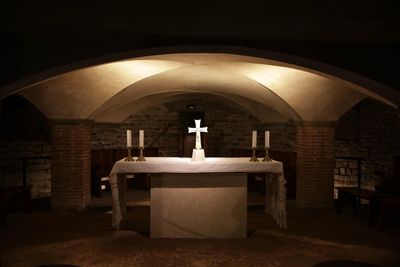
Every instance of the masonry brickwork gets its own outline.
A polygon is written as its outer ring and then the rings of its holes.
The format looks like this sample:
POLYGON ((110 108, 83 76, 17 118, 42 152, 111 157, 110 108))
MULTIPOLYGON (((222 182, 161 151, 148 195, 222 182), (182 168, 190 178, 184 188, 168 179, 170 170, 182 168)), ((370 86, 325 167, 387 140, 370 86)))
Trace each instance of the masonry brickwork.
POLYGON ((354 127, 359 127, 359 132, 357 140, 347 141, 335 141, 335 149, 336 165, 334 170, 335 186, 357 186, 357 176, 359 171, 361 178, 361 187, 365 189, 375 190, 375 185, 381 184, 383 179, 400 179, 400 177, 393 177, 393 158, 400 155, 400 117, 399 112, 393 108, 371 99, 366 99, 359 104, 356 109, 359 114, 359 118, 354 127), (356 168, 356 160, 343 159, 343 157, 351 157, 360 159, 360 169, 356 168))
POLYGON ((0 186, 18 186, 22 185, 23 179, 23 160, 25 160, 26 166, 26 184, 32 186, 31 195, 33 199, 49 197, 51 193, 50 186, 51 188, 51 145, 49 140, 32 140, 28 141, 22 140, 9 140, 0 143, 0 186))
MULTIPOLYGON (((382 177, 397 178, 392 176, 393 172, 393 156, 400 156, 400 124, 399 111, 374 100, 366 99, 356 107, 359 117, 354 126, 359 128, 359 136, 357 140, 345 141, 335 140, 334 145, 334 157, 358 157, 363 159, 360 170, 356 168, 355 161, 351 160, 336 159, 335 163, 332 167, 334 174, 335 186, 356 186, 358 172, 361 171, 361 179, 362 187, 373 190, 375 185, 381 183, 382 177)), ((259 130, 258 140, 259 148, 263 146, 263 130, 271 130, 271 146, 273 150, 296 152, 300 146, 296 144, 302 132, 296 133, 296 128, 292 123, 276 124, 262 124, 250 114, 233 105, 219 102, 207 101, 202 100, 195 103, 198 111, 205 111, 205 125, 210 127, 210 133, 207 134, 208 156, 231 156, 231 148, 247 149, 250 145, 251 139, 251 130, 259 130)), ((133 129, 135 135, 133 141, 137 145, 138 128, 145 129, 145 143, 149 144, 162 132, 167 129, 164 134, 152 145, 159 147, 161 156, 179 156, 179 135, 182 130, 179 125, 179 112, 186 110, 187 102, 174 102, 151 107, 129 117, 120 124, 96 124, 88 137, 90 149, 126 148, 126 129, 133 129)), ((52 176, 51 165, 52 148, 50 140, 37 135, 26 138, 0 139, 0 185, 18 185, 22 183, 22 163, 21 158, 30 158, 39 157, 43 159, 27 159, 27 183, 33 186, 32 193, 33 198, 46 197, 52 195, 50 188, 52 176)), ((87 187, 83 191, 88 192, 88 184, 80 180, 79 183, 87 187)))
MULTIPOLYGON (((280 151, 295 151, 295 128, 294 124, 286 123, 263 124, 253 116, 247 112, 235 106, 220 102, 197 100, 195 104, 197 112, 204 112, 205 119, 201 124, 209 127, 209 131, 206 135, 207 143, 206 148, 207 156, 212 157, 230 157, 232 149, 249 149, 251 145, 251 130, 258 130, 258 145, 261 150, 264 144, 264 130, 271 130, 271 145, 272 149, 280 151)), ((181 156, 179 148, 180 146, 180 136, 183 131, 188 131, 180 126, 179 113, 187 111, 187 102, 179 101, 155 106, 154 106, 132 115, 119 124, 96 124, 93 129, 92 149, 117 148, 126 148, 126 129, 133 129, 133 146, 137 146, 139 129, 145 129, 145 145, 158 147, 160 156, 181 156)))
POLYGON ((177 111, 171 110, 167 105, 157 105, 143 110, 139 113, 130 116, 121 123, 106 124, 100 123, 94 126, 92 134, 92 149, 126 148, 126 130, 131 129, 132 131, 132 145, 136 148, 138 145, 139 128, 145 130, 144 139, 145 146, 150 146, 157 147, 159 148, 160 156, 178 156, 179 140, 179 115, 177 111), (153 140, 162 133, 163 133, 158 140, 153 144, 153 140))
POLYGON ((52 198, 51 206, 53 210, 83 210, 90 201, 90 164, 91 138, 92 126, 87 121, 75 121, 73 122, 57 122, 52 127, 52 134, 51 138, 52 148, 52 169, 51 174, 52 180, 51 184, 52 198))
POLYGON ((299 126, 297 129, 296 141, 297 139, 297 191, 296 196, 298 205, 305 208, 324 207, 329 207, 333 205, 333 179, 334 157, 334 127, 330 126, 299 126))

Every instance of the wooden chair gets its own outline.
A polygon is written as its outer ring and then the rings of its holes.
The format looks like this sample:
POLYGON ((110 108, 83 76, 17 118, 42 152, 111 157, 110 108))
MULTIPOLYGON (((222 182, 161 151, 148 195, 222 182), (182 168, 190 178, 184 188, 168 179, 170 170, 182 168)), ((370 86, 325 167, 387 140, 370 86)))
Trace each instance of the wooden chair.
POLYGON ((342 212, 343 205, 346 200, 351 200, 353 207, 353 212, 357 213, 360 199, 364 199, 369 201, 369 206, 368 225, 373 226, 376 220, 378 214, 379 208, 379 204, 378 199, 387 196, 387 194, 370 190, 363 189, 355 187, 337 187, 338 193, 338 200, 336 206, 336 210, 338 214, 342 212))

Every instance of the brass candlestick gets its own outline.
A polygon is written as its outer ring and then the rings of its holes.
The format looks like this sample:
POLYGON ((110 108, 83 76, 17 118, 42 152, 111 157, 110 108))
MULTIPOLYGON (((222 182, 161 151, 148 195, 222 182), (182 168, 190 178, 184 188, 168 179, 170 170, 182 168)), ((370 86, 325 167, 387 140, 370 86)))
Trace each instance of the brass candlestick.
POLYGON ((259 161, 257 157, 256 156, 256 148, 252 148, 253 152, 252 150, 252 156, 249 161, 252 162, 258 162, 259 161))
POLYGON ((139 155, 137 159, 137 161, 146 161, 146 160, 143 155, 143 147, 139 147, 140 151, 139 150, 139 155))
POLYGON ((263 162, 271 162, 272 160, 269 156, 269 149, 270 149, 269 147, 265 147, 265 156, 263 160, 263 162))
POLYGON ((131 147, 128 147, 128 155, 125 159, 125 161, 134 161, 134 160, 131 154, 131 147))

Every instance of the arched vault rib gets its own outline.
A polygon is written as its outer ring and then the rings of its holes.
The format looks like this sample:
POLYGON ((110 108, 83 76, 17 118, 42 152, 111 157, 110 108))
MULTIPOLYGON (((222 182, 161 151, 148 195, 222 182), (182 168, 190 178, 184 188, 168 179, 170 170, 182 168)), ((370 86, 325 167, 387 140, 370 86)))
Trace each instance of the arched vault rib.
POLYGON ((21 95, 28 99, 40 109, 46 112, 46 116, 52 119, 85 119, 99 106, 122 89, 133 83, 150 76, 164 71, 184 66, 186 63, 147 59, 139 60, 136 59, 117 62, 95 66, 74 71, 64 74, 34 85, 20 92, 21 95))
MULTIPOLYGON (((400 94, 396 91, 381 84, 358 75, 336 67, 307 59, 285 54, 268 51, 249 48, 220 46, 181 46, 177 47, 163 47, 132 51, 100 57, 73 63, 43 72, 0 88, 0 99, 8 95, 43 84, 73 72, 77 72, 99 66, 117 64, 121 62, 133 60, 159 60, 173 62, 176 64, 203 64, 223 62, 233 63, 237 62, 281 66, 301 70, 335 81, 342 85, 383 102, 396 108, 400 107, 400 94)), ((72 115, 76 118, 86 117, 81 114, 72 113, 70 114, 63 114, 64 118, 72 115)), ((42 110, 47 111, 52 109, 52 107, 39 107, 38 103, 34 104, 42 110)), ((32 103, 37 102, 37 99, 30 99, 32 103)), ((47 94, 43 94, 39 97, 47 97, 47 94)), ((70 86, 67 90, 71 90, 70 86)))
POLYGON ((336 83, 340 86, 346 87, 350 89, 375 99, 395 108, 400 108, 400 94, 396 91, 379 83, 356 74, 342 69, 319 62, 286 54, 284 54, 268 51, 263 51, 251 49, 246 49, 238 47, 229 53, 225 52, 215 53, 204 53, 200 52, 196 53, 162 53, 158 55, 148 55, 141 58, 161 59, 182 62, 190 62, 191 64, 200 65, 212 64, 215 66, 227 66, 248 65, 274 67, 281 67, 311 74, 321 77, 336 83))
POLYGON ((241 96, 226 94, 222 95, 218 94, 206 94, 192 93, 188 94, 184 92, 169 92, 167 93, 163 93, 147 96, 137 100, 118 107, 112 111, 100 114, 95 118, 93 118, 96 122, 113 123, 120 123, 129 116, 138 113, 147 108, 153 106, 166 103, 178 101, 187 101, 191 103, 198 100, 220 102, 232 105, 246 111, 261 122, 263 123, 280 122, 285 122, 289 120, 289 118, 279 113, 274 110, 259 103, 241 96))
POLYGON ((302 120, 293 108, 273 93, 267 88, 259 83, 242 75, 223 70, 210 66, 187 66, 157 74, 132 84, 119 92, 108 100, 94 112, 89 117, 95 118, 102 114, 109 113, 121 106, 131 103, 148 96, 171 92, 196 93, 201 93, 222 95, 227 94, 241 96, 249 99, 271 108, 296 121, 302 120))
POLYGON ((216 66, 245 76, 255 81, 268 88, 287 103, 305 120, 311 121, 314 120, 335 121, 339 118, 352 107, 367 96, 355 90, 349 88, 340 83, 315 74, 297 69, 270 65, 239 62, 228 63, 218 63, 216 66))

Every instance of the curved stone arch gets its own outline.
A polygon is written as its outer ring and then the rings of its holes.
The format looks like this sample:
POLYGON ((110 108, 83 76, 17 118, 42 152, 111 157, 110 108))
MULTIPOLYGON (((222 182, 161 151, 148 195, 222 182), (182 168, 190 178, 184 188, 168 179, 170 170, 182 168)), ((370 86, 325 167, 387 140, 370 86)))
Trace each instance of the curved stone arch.
MULTIPOLYGON (((303 120, 294 109, 268 88, 257 82, 243 75, 223 72, 214 68, 210 70, 206 69, 207 74, 215 76, 205 78, 196 72, 193 77, 183 76, 188 73, 181 73, 182 69, 188 69, 185 67, 167 71, 148 77, 130 85, 109 99, 93 112, 89 117, 94 119, 104 112, 109 113, 118 106, 122 106, 135 101, 139 101, 143 98, 162 93, 173 92, 195 93, 228 94, 242 96, 264 105, 272 108, 292 119, 296 121, 303 120), (222 76, 235 76, 236 81, 240 80, 242 85, 249 84, 248 89, 238 88, 238 84, 233 82, 219 79, 222 76), (206 90, 208 83, 213 83, 213 90, 206 90), (167 81, 175 81, 179 80, 180 83, 173 85, 167 81), (160 80, 164 81, 163 85, 160 85, 160 80), (242 90, 241 94, 234 92, 242 90)), ((199 68, 204 70, 204 67, 196 67, 197 72, 199 68)))
POLYGON ((173 53, 227 53, 237 55, 255 57, 273 62, 275 64, 303 70, 323 76, 340 82, 351 88, 359 91, 389 105, 398 108, 400 105, 400 94, 392 88, 362 76, 346 70, 323 63, 300 57, 287 54, 257 49, 251 48, 227 46, 175 46, 173 47, 166 47, 146 49, 127 52, 100 57, 73 63, 49 70, 20 80, 5 86, 0 89, 0 99, 6 96, 17 92, 25 88, 74 70, 111 62, 133 58, 173 53))
POLYGON ((96 118, 90 118, 97 122, 104 123, 120 123, 132 114, 138 113, 145 109, 155 105, 159 105, 176 101, 193 100, 202 100, 220 102, 234 106, 239 109, 246 111, 262 123, 269 122, 284 122, 289 120, 289 118, 271 108, 267 107, 247 98, 241 96, 226 94, 206 94, 192 93, 188 94, 184 92, 170 92, 166 93, 163 93, 147 96, 137 101, 131 102, 117 108, 117 109, 107 113, 99 114, 96 118))

